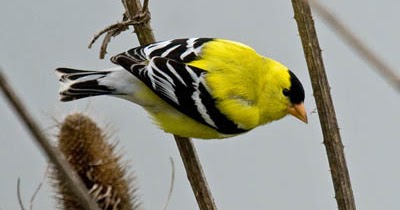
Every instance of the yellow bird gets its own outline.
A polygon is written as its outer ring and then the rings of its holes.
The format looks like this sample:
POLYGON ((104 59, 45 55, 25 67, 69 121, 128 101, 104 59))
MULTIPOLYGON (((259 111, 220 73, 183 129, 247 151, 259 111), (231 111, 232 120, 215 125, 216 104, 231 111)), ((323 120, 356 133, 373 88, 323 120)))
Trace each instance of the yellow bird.
POLYGON ((152 117, 158 126, 166 132, 181 136, 205 139, 226 138, 247 132, 258 126, 281 119, 289 113, 307 124, 307 116, 303 103, 305 95, 302 85, 294 73, 277 61, 260 55, 253 49, 246 45, 236 42, 222 39, 210 38, 189 38, 158 42, 135 48, 112 57, 111 61, 121 67, 100 71, 79 70, 67 68, 61 68, 55 69, 61 83, 60 96, 60 101, 69 101, 86 97, 101 95, 110 95, 129 100, 143 107, 152 117))

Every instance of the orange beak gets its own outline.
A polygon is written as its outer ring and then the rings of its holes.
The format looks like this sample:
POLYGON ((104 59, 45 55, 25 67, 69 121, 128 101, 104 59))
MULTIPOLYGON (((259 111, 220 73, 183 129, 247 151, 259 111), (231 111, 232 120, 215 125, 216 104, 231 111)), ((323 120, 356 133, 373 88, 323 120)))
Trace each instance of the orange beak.
POLYGON ((297 118, 307 124, 308 123, 307 114, 303 103, 299 103, 301 104, 296 104, 288 108, 288 112, 293 116, 297 118))

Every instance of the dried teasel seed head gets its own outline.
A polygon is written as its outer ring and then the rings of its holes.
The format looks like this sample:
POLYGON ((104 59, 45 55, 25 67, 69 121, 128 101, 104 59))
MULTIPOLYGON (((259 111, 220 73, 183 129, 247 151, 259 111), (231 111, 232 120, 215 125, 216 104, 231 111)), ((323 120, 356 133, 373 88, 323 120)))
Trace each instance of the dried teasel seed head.
MULTIPOLYGON (((80 113, 75 113, 66 117, 64 121, 61 123, 60 128, 58 147, 73 168, 80 177, 87 188, 90 194, 95 200, 100 208, 104 210, 126 210, 141 209, 140 203, 135 194, 136 190, 133 185, 134 179, 126 174, 126 169, 121 165, 120 156, 115 153, 115 144, 108 143, 105 133, 88 117, 80 113)), ((55 187, 58 189, 58 198, 60 209, 70 210, 75 209, 82 209, 72 193, 69 192, 64 181, 58 172, 54 170, 55 187)))

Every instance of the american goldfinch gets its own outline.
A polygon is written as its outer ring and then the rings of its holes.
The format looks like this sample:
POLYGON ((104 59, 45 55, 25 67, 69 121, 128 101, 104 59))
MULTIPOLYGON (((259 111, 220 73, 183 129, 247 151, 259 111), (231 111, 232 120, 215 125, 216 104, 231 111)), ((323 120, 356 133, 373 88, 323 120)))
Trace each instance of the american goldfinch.
POLYGON ((303 103, 305 95, 302 85, 294 73, 277 61, 260 55, 253 49, 246 45, 228 40, 212 38, 190 38, 164 41, 138 47, 112 57, 111 61, 121 67, 102 71, 80 70, 65 68, 55 69, 61 83, 60 96, 60 101, 69 101, 86 97, 101 95, 111 95, 131 101, 143 107, 152 117, 157 125, 165 131, 179 136, 206 139, 225 138, 244 133, 264 124, 281 119, 289 113, 307 124, 307 116, 303 103))

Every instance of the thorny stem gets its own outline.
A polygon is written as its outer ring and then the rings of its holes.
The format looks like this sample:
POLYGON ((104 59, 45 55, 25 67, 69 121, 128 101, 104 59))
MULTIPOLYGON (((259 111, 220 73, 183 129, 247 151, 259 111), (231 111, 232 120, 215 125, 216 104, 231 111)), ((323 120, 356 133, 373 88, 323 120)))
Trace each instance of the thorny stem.
POLYGON ((335 112, 330 93, 330 88, 324 66, 320 48, 311 13, 310 7, 307 1, 303 0, 292 0, 292 3, 294 11, 294 16, 298 26, 298 30, 300 35, 312 85, 314 95, 318 111, 319 116, 329 163, 337 202, 339 210, 355 210, 356 208, 349 175, 345 158, 343 145, 341 139, 335 112))

